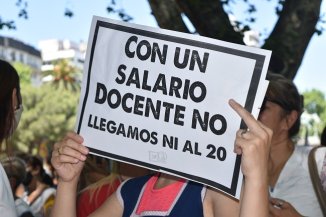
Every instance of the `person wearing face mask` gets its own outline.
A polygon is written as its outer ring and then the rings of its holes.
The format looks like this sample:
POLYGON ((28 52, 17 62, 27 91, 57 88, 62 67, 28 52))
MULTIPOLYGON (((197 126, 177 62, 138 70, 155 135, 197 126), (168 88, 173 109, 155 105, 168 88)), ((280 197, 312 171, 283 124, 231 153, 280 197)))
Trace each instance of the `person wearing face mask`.
POLYGON ((52 179, 44 170, 42 161, 39 157, 31 156, 26 159, 26 163, 27 167, 26 166, 27 173, 26 178, 24 184, 27 188, 27 194, 23 198, 30 206, 31 210, 35 217, 41 217, 48 216, 54 202, 56 190, 53 185, 52 179))
MULTIPOLYGON (((10 138, 16 128, 17 128, 22 110, 22 100, 20 92, 19 76, 16 70, 6 61, 0 60, 0 143, 1 147, 0 152, 2 152, 4 146, 7 148, 9 144, 10 138)), ((0 165, 0 210, 1 216, 12 217, 17 216, 15 205, 11 188, 9 183, 8 178, 1 164, 0 165)))

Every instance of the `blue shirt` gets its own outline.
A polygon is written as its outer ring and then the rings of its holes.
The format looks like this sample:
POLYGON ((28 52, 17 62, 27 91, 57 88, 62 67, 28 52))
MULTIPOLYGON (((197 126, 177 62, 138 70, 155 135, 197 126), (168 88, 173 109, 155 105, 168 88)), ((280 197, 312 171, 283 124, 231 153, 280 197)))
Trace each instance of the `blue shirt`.
MULTIPOLYGON (((175 202, 171 205, 173 206, 170 213, 150 211, 150 215, 140 215, 144 217, 148 216, 153 217, 165 216, 174 217, 203 217, 203 200, 206 189, 202 184, 194 183, 196 182, 187 181, 184 188, 181 189, 182 193, 177 197, 175 202)), ((121 201, 124 208, 123 217, 137 217, 136 211, 141 197, 143 192, 144 187, 147 182, 151 177, 151 174, 146 176, 130 179, 126 181, 118 188, 117 193, 118 197, 121 201)))

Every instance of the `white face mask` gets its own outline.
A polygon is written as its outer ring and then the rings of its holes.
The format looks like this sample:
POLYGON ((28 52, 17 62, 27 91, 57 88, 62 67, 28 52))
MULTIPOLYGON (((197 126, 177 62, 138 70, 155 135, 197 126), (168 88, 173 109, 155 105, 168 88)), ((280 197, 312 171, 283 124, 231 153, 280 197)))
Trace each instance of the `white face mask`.
POLYGON ((23 106, 21 105, 20 104, 19 108, 14 111, 15 118, 14 123, 14 130, 16 130, 16 128, 17 128, 20 121, 21 116, 23 111, 23 106))

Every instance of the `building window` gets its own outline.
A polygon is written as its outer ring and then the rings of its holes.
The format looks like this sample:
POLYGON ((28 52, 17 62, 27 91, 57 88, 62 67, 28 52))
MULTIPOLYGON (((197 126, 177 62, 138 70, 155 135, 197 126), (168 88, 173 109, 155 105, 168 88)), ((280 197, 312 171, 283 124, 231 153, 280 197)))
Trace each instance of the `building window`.
POLYGON ((12 51, 11 54, 11 61, 14 61, 12 62, 16 61, 16 56, 14 51, 12 51))
POLYGON ((21 52, 19 56, 20 56, 20 62, 25 63, 24 60, 24 56, 21 52))

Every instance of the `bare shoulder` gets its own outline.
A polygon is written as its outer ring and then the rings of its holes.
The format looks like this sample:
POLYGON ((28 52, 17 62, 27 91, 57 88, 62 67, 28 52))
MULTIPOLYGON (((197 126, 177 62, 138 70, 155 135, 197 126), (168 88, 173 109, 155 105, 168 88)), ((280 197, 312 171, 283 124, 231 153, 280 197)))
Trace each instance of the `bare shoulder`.
POLYGON ((215 216, 220 217, 235 217, 239 215, 239 201, 220 191, 209 187, 207 187, 206 196, 205 194, 204 202, 203 207, 204 205, 204 216, 207 217, 211 217, 215 216))
POLYGON ((104 216, 117 217, 121 217, 123 213, 123 207, 121 203, 118 198, 117 192, 116 192, 106 199, 106 200, 97 210, 90 215, 90 217, 100 217, 104 216))

